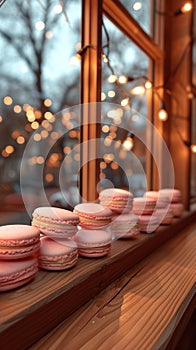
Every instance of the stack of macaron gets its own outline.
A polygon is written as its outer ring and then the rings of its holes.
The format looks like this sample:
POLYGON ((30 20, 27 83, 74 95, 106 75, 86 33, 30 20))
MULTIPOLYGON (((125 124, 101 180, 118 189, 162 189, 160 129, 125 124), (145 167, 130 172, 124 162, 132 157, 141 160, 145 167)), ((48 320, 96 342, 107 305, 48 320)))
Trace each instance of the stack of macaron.
POLYGON ((158 191, 148 191, 144 193, 144 197, 148 199, 151 199, 156 201, 156 206, 154 211, 154 215, 156 215, 158 219, 160 225, 168 225, 172 223, 173 219, 173 212, 171 208, 169 206, 169 197, 165 194, 160 195, 160 192, 158 191))
POLYGON ((156 206, 156 200, 151 198, 143 197, 135 197, 133 201, 133 205, 132 212, 139 217, 139 222, 138 220, 140 232, 147 233, 151 233, 155 231, 159 225, 158 219, 156 215, 154 215, 154 211, 156 206))
POLYGON ((113 213, 112 221, 110 227, 110 229, 114 239, 127 238, 134 238, 139 233, 138 224, 138 218, 136 215, 130 214, 132 208, 133 200, 133 194, 129 191, 123 189, 117 188, 109 188, 101 191, 99 195, 99 200, 102 205, 110 209, 113 213))
POLYGON ((160 198, 167 196, 169 199, 169 209, 172 210, 174 218, 175 217, 181 217, 183 213, 184 209, 184 207, 182 201, 181 191, 179 189, 175 189, 167 188, 168 189, 163 189, 159 190, 159 194, 160 198))
POLYGON ((109 188, 102 190, 99 194, 99 200, 102 205, 108 208, 117 214, 125 214, 130 212, 132 208, 133 197, 132 193, 126 190, 117 188, 109 188))
POLYGON ((108 208, 100 204, 96 203, 82 203, 75 206, 73 211, 79 218, 79 227, 78 231, 75 236, 74 239, 78 246, 78 251, 79 255, 84 257, 95 258, 102 257, 106 255, 110 252, 111 246, 111 234, 107 230, 108 225, 110 224, 113 216, 113 212, 108 208))
POLYGON ((40 233, 38 229, 34 227, 27 225, 14 224, 12 225, 5 225, 0 227, 0 291, 8 291, 23 285, 32 280, 35 276, 38 270, 38 254, 40 246, 40 233))
POLYGON ((34 210, 32 217, 32 226, 37 228, 41 234, 40 243, 40 247, 38 259, 39 267, 43 269, 50 270, 65 270, 70 268, 76 265, 78 258, 78 250, 77 245, 72 239, 77 231, 77 226, 79 223, 79 217, 74 213, 68 210, 63 209, 54 207, 39 207, 34 210))

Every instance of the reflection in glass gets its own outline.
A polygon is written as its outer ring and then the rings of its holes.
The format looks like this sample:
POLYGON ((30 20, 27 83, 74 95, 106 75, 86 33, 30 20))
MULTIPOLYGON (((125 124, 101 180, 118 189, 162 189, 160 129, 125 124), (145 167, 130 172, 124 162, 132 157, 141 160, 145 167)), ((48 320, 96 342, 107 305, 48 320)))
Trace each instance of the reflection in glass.
POLYGON ((145 85, 148 76, 150 61, 148 57, 132 42, 126 37, 108 20, 104 18, 103 39, 103 44, 109 45, 109 53, 105 49, 106 56, 109 60, 109 65, 103 56, 102 75, 102 101, 112 103, 118 104, 119 108, 112 111, 102 111, 102 137, 106 138, 104 141, 108 148, 106 156, 101 163, 100 176, 101 180, 112 179, 114 187, 128 188, 128 181, 122 169, 116 165, 121 159, 128 160, 130 150, 134 153, 138 160, 140 165, 136 164, 132 165, 131 163, 126 175, 129 173, 133 183, 132 190, 136 196, 142 195, 145 191, 146 181, 144 175, 146 168, 146 148, 142 140, 146 140, 146 124, 145 119, 148 115, 147 100, 147 92, 145 85), (124 144, 124 147, 119 148, 118 156, 114 149, 118 149, 119 144, 124 144), (122 108, 126 109, 126 114, 122 113, 122 108), (139 118, 138 114, 144 116, 145 118, 139 118), (134 133, 138 134, 140 137, 135 136, 134 133))
MULTIPOLYGON (((46 141, 49 143, 59 137, 54 128, 55 120, 55 113, 68 106, 79 104, 79 85, 80 63, 74 59, 80 40, 80 23, 81 5, 79 0, 74 0, 63 5, 63 2, 46 0, 36 1, 22 1, 6 2, 0 11, 0 49, 1 53, 0 64, 0 130, 1 134, 0 143, 0 164, 1 168, 0 179, 1 193, 20 192, 20 165, 22 156, 29 139, 33 135, 38 151, 37 158, 33 157, 29 160, 38 167, 45 161, 41 155, 42 143, 46 141)), ((46 186, 51 187, 56 184, 56 169, 62 159, 57 145, 51 153, 48 161, 50 171, 46 172, 44 180, 46 186)))

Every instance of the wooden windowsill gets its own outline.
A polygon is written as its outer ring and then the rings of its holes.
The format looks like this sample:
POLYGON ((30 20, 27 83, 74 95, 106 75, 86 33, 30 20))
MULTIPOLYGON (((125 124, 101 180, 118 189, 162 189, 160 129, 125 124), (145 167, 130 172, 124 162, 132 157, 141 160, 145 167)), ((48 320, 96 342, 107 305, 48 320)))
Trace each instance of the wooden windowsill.
POLYGON ((165 228, 160 227, 155 233, 146 235, 142 233, 137 239, 127 241, 119 240, 113 242, 111 252, 109 256, 101 259, 89 259, 79 258, 77 266, 70 270, 65 272, 56 272, 40 271, 32 282, 20 288, 0 295, 0 343, 3 349, 7 349, 14 348, 15 350, 20 349, 27 348, 63 321, 79 308, 121 276, 132 268, 136 264, 147 256, 162 244, 179 233, 184 228, 195 221, 195 212, 184 213, 182 218, 176 221, 171 225, 165 228), (20 342, 16 345, 16 339, 20 342))

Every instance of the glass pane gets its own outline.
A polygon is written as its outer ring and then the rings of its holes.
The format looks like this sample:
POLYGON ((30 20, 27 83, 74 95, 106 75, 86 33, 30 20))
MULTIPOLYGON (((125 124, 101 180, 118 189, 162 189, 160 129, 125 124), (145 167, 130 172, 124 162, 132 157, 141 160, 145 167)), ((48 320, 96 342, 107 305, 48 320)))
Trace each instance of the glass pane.
POLYGON ((111 179, 114 187, 127 188, 128 182, 131 183, 132 191, 135 196, 139 196, 143 194, 146 189, 146 149, 145 145, 147 141, 146 123, 148 112, 148 92, 146 86, 148 79, 149 70, 152 63, 148 57, 132 42, 126 37, 108 20, 104 17, 103 40, 104 53, 103 58, 102 89, 102 101, 107 102, 110 107, 103 111, 102 122, 102 135, 105 139, 104 143, 106 147, 105 152, 105 158, 101 163, 100 178, 102 179, 102 183, 107 185, 107 180, 111 179), (113 78, 113 83, 108 82, 113 78), (122 82, 124 77, 125 83, 122 82))
MULTIPOLYGON (((194 152, 192 152, 191 155, 191 177, 190 192, 190 196, 195 202, 196 196, 196 157, 194 152)), ((192 101, 192 111, 191 130, 191 139, 192 144, 196 145, 196 98, 194 97, 192 101)), ((193 75, 192 77, 192 81, 194 88, 194 96, 196 93, 196 44, 195 39, 193 44, 192 59, 192 71, 193 75)), ((196 34, 196 11, 194 11, 193 24, 193 35, 195 38, 196 34)))
MULTIPOLYGON (((80 65, 79 58, 74 55, 79 48, 80 37, 81 5, 80 0, 74 0, 65 4, 58 0, 51 1, 47 0, 23 1, 5 2, 0 10, 0 49, 1 53, 0 76, 1 87, 0 94, 0 163, 1 169, 0 176, 1 210, 15 210, 24 209, 20 191, 20 171, 21 159, 31 137, 33 137, 32 152, 27 163, 31 165, 32 172, 44 163, 45 168, 43 178, 44 185, 50 195, 58 186, 58 168, 64 157, 64 147, 74 140, 66 135, 66 139, 62 143, 56 131, 56 113, 66 107, 75 105, 79 103, 79 87, 80 65), (44 144, 52 145, 55 139, 55 145, 50 148, 47 160, 41 156, 41 150, 44 144), (15 197, 8 196, 14 192, 15 197)), ((29 189, 34 186, 33 179, 29 178, 29 189)))
POLYGON ((139 1, 135 0, 122 0, 120 1, 127 10, 138 23, 147 34, 152 35, 151 30, 152 32, 152 28, 151 21, 153 8, 152 7, 152 0, 143 0, 139 1))

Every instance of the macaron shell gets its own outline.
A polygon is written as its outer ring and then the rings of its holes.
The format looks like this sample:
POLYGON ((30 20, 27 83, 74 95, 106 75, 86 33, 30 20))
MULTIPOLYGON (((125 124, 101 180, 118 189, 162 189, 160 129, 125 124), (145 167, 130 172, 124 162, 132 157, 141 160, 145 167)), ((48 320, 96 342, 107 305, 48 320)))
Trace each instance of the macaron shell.
POLYGON ((101 230, 86 230, 82 229, 75 235, 74 239, 78 245, 79 256, 80 255, 86 257, 101 257, 106 255, 110 252, 111 246, 111 235, 109 232, 101 230))
POLYGON ((40 267, 47 270, 65 270, 70 268, 76 265, 78 258, 78 253, 77 244, 73 241, 64 239, 60 239, 54 240, 48 237, 42 237, 41 240, 40 254, 38 259, 39 263, 39 267, 40 267))
POLYGON ((86 228, 93 229, 97 229, 106 227, 111 221, 112 220, 113 212, 109 209, 99 204, 95 203, 83 203, 75 206, 74 211, 78 216, 79 216, 80 220, 79 226, 86 228))
POLYGON ((79 222, 79 217, 74 213, 68 210, 63 209, 54 207, 37 207, 32 214, 33 218, 31 224, 39 229, 43 234, 51 237, 68 238, 72 237, 77 231, 77 226, 79 222))
POLYGON ((184 205, 181 203, 171 203, 170 206, 169 206, 173 213, 173 216, 176 217, 181 217, 183 213, 184 209, 184 205))
POLYGON ((40 233, 38 229, 34 227, 27 225, 20 225, 14 224, 16 225, 6 225, 0 227, 0 259, 15 259, 27 257, 34 254, 38 252, 40 245, 40 233))
POLYGON ((25 284, 34 278, 38 270, 38 264, 37 259, 33 257, 29 257, 29 258, 17 260, 18 261, 11 261, 1 260, 0 263, 0 291, 7 291, 16 288, 25 284))
POLYGON ((154 200, 143 197, 135 197, 133 201, 133 205, 132 212, 136 215, 151 215, 153 212, 156 206, 156 201, 154 200))
POLYGON ((151 233, 155 231, 159 226, 159 223, 157 217, 153 215, 154 216, 148 215, 142 215, 140 216, 139 217, 139 226, 140 232, 147 233, 151 233))
POLYGON ((114 217, 110 226, 110 229, 113 235, 116 239, 125 238, 130 238, 134 237, 138 234, 139 234, 138 220, 139 220, 138 216, 137 216, 133 214, 124 214, 122 215, 121 215, 114 217))
POLYGON ((117 213, 127 213, 131 210, 133 197, 132 193, 126 190, 121 189, 117 188, 110 188, 108 189, 102 190, 99 195, 99 199, 101 204, 107 207, 113 211, 117 213))

